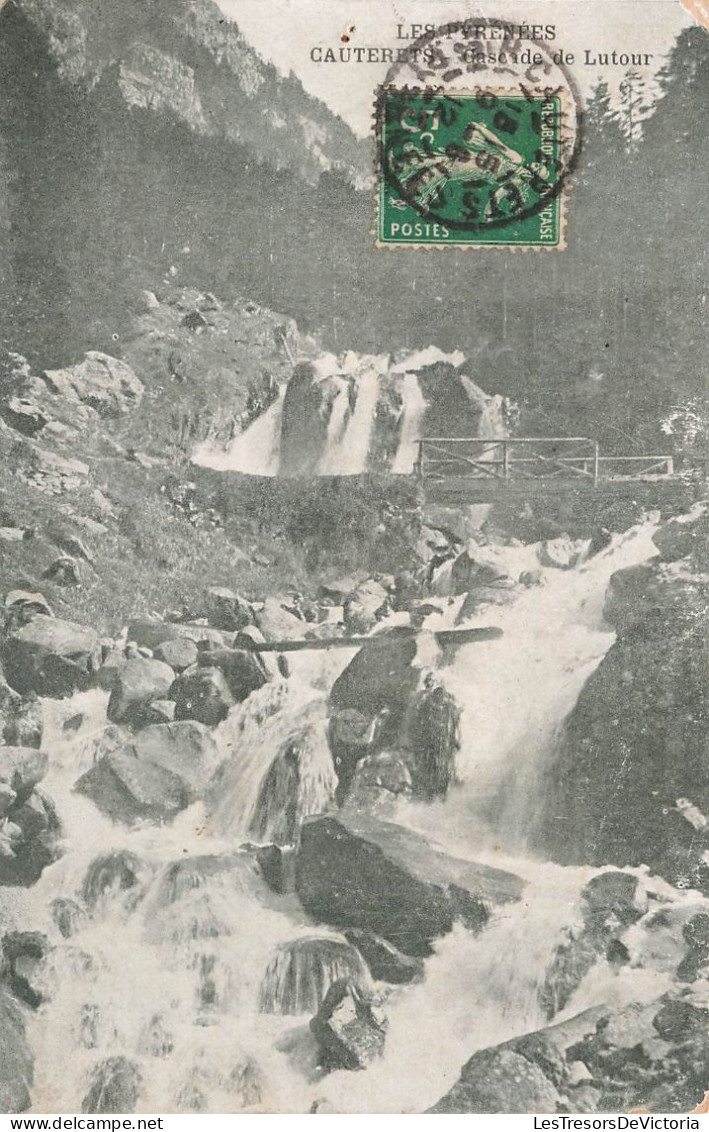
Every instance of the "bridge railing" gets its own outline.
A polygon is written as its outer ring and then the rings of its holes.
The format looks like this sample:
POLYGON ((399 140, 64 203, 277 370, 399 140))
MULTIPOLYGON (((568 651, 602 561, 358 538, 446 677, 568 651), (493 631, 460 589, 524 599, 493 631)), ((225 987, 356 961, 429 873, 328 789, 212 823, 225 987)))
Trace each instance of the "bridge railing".
POLYGON ((647 476, 665 476, 674 474, 671 456, 600 456, 598 441, 587 437, 524 437, 504 438, 434 437, 419 439, 416 472, 422 478, 433 481, 454 478, 494 481, 556 479, 583 480, 596 486, 600 480, 635 479, 647 476))

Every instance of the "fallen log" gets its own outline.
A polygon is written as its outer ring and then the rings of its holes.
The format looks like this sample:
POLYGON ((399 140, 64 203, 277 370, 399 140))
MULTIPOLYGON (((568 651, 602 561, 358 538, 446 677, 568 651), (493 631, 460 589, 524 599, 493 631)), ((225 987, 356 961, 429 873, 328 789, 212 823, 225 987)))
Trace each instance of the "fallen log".
MULTIPOLYGON (((388 643, 395 639, 417 636, 422 630, 398 628, 395 633, 383 633, 372 636, 356 636, 329 638, 310 638, 290 640, 255 642, 247 646, 245 642, 243 647, 249 647, 256 653, 273 652, 289 652, 338 648, 356 648, 388 643)), ((477 627, 434 631, 433 635, 438 645, 442 647, 458 646, 470 643, 497 639, 503 635, 502 629, 495 627, 477 627)), ((205 659, 210 654, 204 653, 205 659)))

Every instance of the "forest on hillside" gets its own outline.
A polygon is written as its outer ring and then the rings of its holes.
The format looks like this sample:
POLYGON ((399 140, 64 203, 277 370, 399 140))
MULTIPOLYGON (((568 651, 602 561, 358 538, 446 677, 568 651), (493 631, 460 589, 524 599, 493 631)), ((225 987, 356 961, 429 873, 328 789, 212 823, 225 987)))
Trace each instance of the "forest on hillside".
POLYGON ((709 115, 709 36, 696 26, 681 32, 651 97, 636 74, 626 76, 619 108, 601 83, 586 108, 582 154, 568 194, 568 248, 561 253, 377 251, 372 244, 372 192, 355 188, 341 173, 324 173, 315 187, 291 165, 278 166, 276 140, 265 134, 258 157, 246 144, 198 134, 167 110, 130 106, 123 97, 115 69, 107 68, 94 85, 68 82, 36 26, 13 4, 0 18, 0 281, 8 300, 0 316, 1 347, 22 352, 37 366, 74 362, 87 348, 122 354, 141 288, 157 288, 171 267, 179 282, 234 297, 241 295, 296 318, 303 328, 320 331, 325 348, 384 352, 435 344, 446 350, 461 349, 469 356, 471 376, 488 392, 508 395, 522 406, 521 425, 529 433, 596 435, 607 452, 673 452, 700 460, 705 442, 703 310, 706 266, 705 125, 709 115))

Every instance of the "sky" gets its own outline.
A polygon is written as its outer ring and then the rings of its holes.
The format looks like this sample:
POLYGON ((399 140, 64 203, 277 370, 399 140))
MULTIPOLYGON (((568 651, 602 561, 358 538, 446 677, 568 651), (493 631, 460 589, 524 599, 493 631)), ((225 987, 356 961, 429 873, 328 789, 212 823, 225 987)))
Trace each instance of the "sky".
MULTIPOLYGON (((314 63, 309 56, 314 46, 340 48, 340 36, 350 33, 350 46, 406 47, 407 43, 397 38, 397 24, 440 23, 481 15, 512 22, 555 23, 558 32, 553 47, 561 47, 583 60, 586 49, 594 56, 605 51, 652 53, 654 57, 645 75, 651 83, 680 30, 693 22, 678 0, 497 0, 493 4, 474 0, 354 0, 216 0, 226 17, 236 20, 244 36, 260 55, 286 74, 292 70, 308 92, 321 99, 362 137, 371 131, 374 91, 386 75, 388 63, 314 63)), ((579 88, 586 96, 603 76, 615 92, 625 72, 621 66, 603 68, 578 64, 572 68, 579 88)))

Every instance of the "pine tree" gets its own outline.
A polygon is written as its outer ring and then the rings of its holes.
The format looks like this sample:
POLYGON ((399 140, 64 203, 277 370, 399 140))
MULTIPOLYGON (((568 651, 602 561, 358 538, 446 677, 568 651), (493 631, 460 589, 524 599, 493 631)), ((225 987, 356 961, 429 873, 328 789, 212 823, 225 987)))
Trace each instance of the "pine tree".
POLYGON ((647 100, 646 84, 644 79, 637 71, 628 71, 620 84, 619 89, 622 110, 619 120, 621 128, 629 153, 637 149, 642 133, 643 123, 651 108, 651 104, 647 100))

